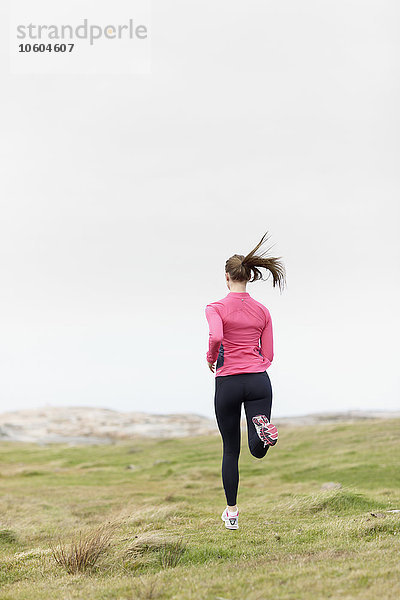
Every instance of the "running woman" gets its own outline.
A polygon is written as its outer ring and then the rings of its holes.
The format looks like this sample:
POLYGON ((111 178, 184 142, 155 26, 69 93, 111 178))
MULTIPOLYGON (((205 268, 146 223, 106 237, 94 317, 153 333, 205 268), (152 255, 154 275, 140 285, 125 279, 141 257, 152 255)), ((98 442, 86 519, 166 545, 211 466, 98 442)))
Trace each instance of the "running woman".
POLYGON ((222 469, 222 479, 227 505, 221 516, 227 529, 238 529, 238 520, 239 510, 236 503, 239 479, 238 465, 241 441, 240 419, 243 402, 247 423, 248 443, 251 454, 257 458, 263 458, 270 447, 276 444, 278 437, 277 428, 270 422, 272 399, 272 388, 267 369, 273 361, 273 334, 271 316, 268 309, 264 305, 253 298, 246 290, 246 284, 262 278, 262 274, 258 267, 263 267, 272 273, 274 288, 277 283, 282 291, 285 281, 285 268, 278 258, 264 256, 268 250, 258 255, 255 254, 266 239, 267 232, 253 250, 247 255, 234 254, 225 262, 225 277, 229 293, 223 298, 206 306, 205 313, 209 328, 209 346, 206 358, 210 369, 215 375, 214 409, 223 444, 222 469))

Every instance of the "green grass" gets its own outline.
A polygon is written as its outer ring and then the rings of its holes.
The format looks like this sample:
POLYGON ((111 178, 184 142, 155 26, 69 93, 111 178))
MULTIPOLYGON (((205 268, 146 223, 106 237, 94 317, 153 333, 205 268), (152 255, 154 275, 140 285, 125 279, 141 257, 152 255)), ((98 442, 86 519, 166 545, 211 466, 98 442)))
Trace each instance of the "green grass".
POLYGON ((332 599, 393 600, 400 597, 399 553, 400 549, 400 513, 386 512, 400 507, 400 420, 351 423, 295 428, 282 425, 278 444, 261 461, 250 455, 245 434, 242 438, 239 491, 240 527, 237 531, 226 530, 220 516, 226 504, 221 481, 221 441, 219 434, 159 441, 144 439, 110 445, 71 447, 67 445, 41 445, 0 442, 0 600, 82 600, 128 600, 156 598, 198 600, 266 600, 272 598, 302 600, 332 599), (51 555, 51 543, 60 538, 67 545, 78 531, 91 532, 108 521, 116 526, 111 545, 90 570, 70 575, 51 555), (325 491, 320 485, 328 481, 341 483, 342 488, 325 491))

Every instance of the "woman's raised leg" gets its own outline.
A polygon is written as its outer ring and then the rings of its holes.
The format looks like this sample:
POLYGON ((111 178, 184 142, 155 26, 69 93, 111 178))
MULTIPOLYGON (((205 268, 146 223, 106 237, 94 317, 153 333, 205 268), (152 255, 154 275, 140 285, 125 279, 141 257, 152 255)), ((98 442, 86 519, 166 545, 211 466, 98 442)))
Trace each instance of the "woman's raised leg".
POLYGON ((244 407, 247 421, 248 443, 251 454, 257 458, 263 458, 266 454, 270 446, 264 444, 263 440, 259 437, 253 418, 260 415, 264 415, 269 420, 271 415, 272 399, 272 387, 268 373, 265 371, 260 373, 249 373, 245 383, 245 396, 244 407))

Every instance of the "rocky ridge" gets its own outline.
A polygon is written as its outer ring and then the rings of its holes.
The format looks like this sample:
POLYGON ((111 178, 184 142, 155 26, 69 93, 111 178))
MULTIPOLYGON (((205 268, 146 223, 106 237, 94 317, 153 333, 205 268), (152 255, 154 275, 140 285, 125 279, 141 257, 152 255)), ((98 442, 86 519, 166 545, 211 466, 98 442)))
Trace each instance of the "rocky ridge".
MULTIPOLYGON (((33 442, 41 444, 55 443, 82 444, 95 444, 114 443, 119 440, 131 440, 139 437, 168 438, 213 434, 218 432, 216 419, 192 413, 156 414, 141 412, 123 412, 106 408, 78 406, 46 406, 40 408, 12 411, 0 413, 0 441, 33 442)), ((321 413, 290 417, 273 418, 277 425, 297 426, 329 423, 358 421, 362 419, 386 418, 400 418, 400 411, 393 412, 383 411, 347 411, 349 412, 321 413)), ((246 421, 242 412, 242 429, 246 430, 246 421)))

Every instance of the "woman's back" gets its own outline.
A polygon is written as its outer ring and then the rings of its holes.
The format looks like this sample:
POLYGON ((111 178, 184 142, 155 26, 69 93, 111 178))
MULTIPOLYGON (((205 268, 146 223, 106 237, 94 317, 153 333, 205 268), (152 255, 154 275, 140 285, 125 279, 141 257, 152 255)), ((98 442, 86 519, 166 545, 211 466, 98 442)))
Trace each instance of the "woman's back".
POLYGON ((269 311, 263 304, 252 298, 248 292, 229 292, 225 297, 206 306, 205 312, 209 325, 209 349, 207 353, 207 361, 211 363, 217 361, 215 375, 217 376, 266 371, 273 359, 273 334, 271 317, 269 311))

